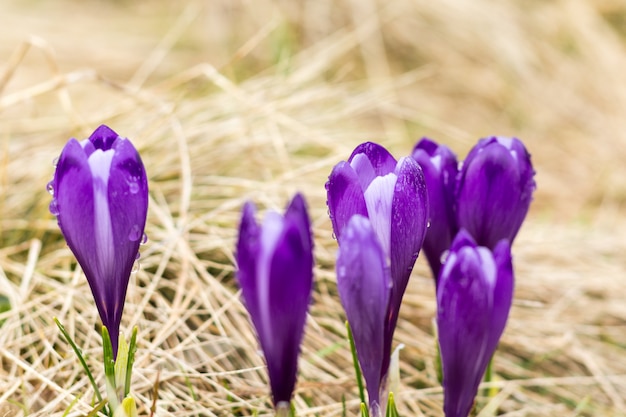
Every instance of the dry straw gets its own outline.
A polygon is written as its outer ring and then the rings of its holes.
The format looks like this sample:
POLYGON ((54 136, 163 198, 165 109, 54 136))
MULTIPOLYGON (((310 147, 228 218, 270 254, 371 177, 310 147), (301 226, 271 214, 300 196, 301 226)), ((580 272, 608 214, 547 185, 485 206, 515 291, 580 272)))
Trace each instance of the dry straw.
MULTIPOLYGON (((448 144, 461 155, 480 137, 494 133, 522 137, 533 155, 539 187, 533 207, 514 248, 517 282, 516 301, 495 362, 494 396, 478 398, 480 416, 626 416, 626 306, 624 221, 626 137, 626 80, 626 9, 621 1, 492 2, 487 0, 440 1, 195 1, 184 7, 166 2, 75 2, 64 0, 53 4, 3 2, 0 80, 0 293, 11 307, 0 315, 0 415, 25 416, 85 415, 90 408, 92 389, 51 319, 57 315, 86 353, 88 362, 97 369, 101 355, 96 310, 85 281, 48 210, 45 186, 53 171, 52 162, 69 136, 84 137, 103 122, 132 139, 142 154, 150 178, 149 243, 142 248, 140 271, 132 276, 122 328, 140 327, 133 388, 144 415, 185 416, 270 415, 270 401, 262 360, 233 280, 233 248, 240 207, 249 198, 262 207, 281 208, 296 190, 309 199, 316 242, 316 289, 302 354, 295 404, 300 416, 340 416, 344 394, 350 416, 357 411, 356 393, 333 272, 336 246, 326 212, 324 182, 333 165, 364 140, 378 140, 398 156, 407 154, 422 134, 448 144)), ((424 261, 418 260, 401 312, 395 343, 405 343, 401 356, 401 385, 396 397, 402 416, 441 416, 442 392, 436 381, 432 328, 435 291, 424 261)))

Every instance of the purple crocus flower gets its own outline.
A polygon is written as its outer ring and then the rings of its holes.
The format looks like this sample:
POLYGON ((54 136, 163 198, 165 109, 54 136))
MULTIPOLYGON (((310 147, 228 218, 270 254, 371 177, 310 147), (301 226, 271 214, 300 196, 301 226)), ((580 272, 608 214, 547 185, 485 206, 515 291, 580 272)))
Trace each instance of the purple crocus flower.
POLYGON ((415 145, 412 156, 423 170, 428 192, 429 210, 429 221, 430 225, 426 233, 423 248, 435 280, 437 280, 442 264, 442 257, 449 248, 454 237, 457 232, 454 195, 458 170, 457 156, 446 145, 439 145, 427 138, 423 138, 415 145))
MULTIPOLYGON (((396 161, 384 147, 369 141, 358 146, 347 161, 341 162, 335 166, 326 185, 329 211, 334 231, 340 247, 343 245, 344 230, 352 217, 357 214, 368 218, 388 262, 392 286, 384 327, 384 344, 382 352, 378 387, 383 387, 389 366, 392 340, 403 295, 426 232, 428 209, 427 191, 423 173, 418 164, 410 156, 396 161)), ((361 327, 359 322, 353 320, 350 324, 356 339, 361 327)), ((368 391, 373 392, 370 386, 368 391)))
POLYGON ((514 282, 510 245, 506 239, 500 241, 493 251, 485 247, 477 246, 474 240, 465 230, 461 230, 454 240, 440 276, 437 291, 437 323, 443 375, 444 401, 444 410, 446 417, 467 417, 471 410, 478 387, 505 327, 512 301, 514 282))
POLYGON ((102 322, 109 332, 115 358, 117 354, 119 329, 130 275, 143 237, 148 205, 148 187, 146 173, 139 154, 129 140, 121 136, 103 124, 87 139, 80 142, 73 138, 65 145, 59 158, 51 185, 54 197, 50 205, 50 212, 57 216, 57 220, 68 245, 77 259, 85 274, 93 294, 102 322))
POLYGON ((297 363, 312 289, 313 275, 313 245, 305 199, 298 193, 291 202, 283 216, 275 212, 268 212, 261 226, 255 220, 255 206, 249 202, 244 205, 237 246, 236 257, 238 266, 237 278, 242 291, 242 296, 256 331, 258 339, 266 360, 274 405, 289 404, 296 383, 297 363))
POLYGON ((458 228, 465 228, 474 238, 478 244, 493 249, 500 239, 513 241, 528 211, 536 185, 534 179, 534 172, 529 154, 521 141, 515 138, 493 137, 480 140, 468 155, 459 174, 456 193, 458 228))
POLYGON ((355 346, 368 391, 370 415, 374 417, 381 415, 381 406, 380 398, 383 394, 381 381, 387 373, 387 369, 383 369, 387 343, 385 330, 391 296, 392 282, 387 256, 368 218, 356 213, 349 221, 342 233, 342 240, 337 259, 336 269, 339 295, 348 320, 352 327, 355 346))

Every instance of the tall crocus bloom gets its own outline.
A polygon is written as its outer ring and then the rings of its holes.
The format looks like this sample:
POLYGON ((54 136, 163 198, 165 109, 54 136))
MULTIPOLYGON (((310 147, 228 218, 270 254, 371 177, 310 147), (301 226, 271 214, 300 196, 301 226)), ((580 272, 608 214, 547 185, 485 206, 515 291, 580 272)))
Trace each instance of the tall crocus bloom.
POLYGON ((304 198, 298 193, 287 208, 284 216, 271 211, 266 214, 262 226, 255 221, 255 206, 250 202, 245 204, 240 225, 236 257, 238 266, 237 278, 242 291, 242 296, 257 334, 258 339, 266 360, 274 405, 278 407, 289 403, 296 383, 297 363, 312 289, 313 275, 313 246, 309 219, 304 198))
POLYGON ((458 170, 457 156, 446 145, 439 145, 427 138, 423 138, 415 145, 412 156, 423 170, 428 192, 429 210, 429 227, 426 233, 423 248, 435 280, 438 278, 442 263, 442 257, 449 248, 454 237, 457 232, 454 195, 458 170))
MULTIPOLYGON (((335 166, 326 185, 329 211, 334 231, 340 247, 343 245, 344 230, 352 216, 359 215, 368 218, 388 262, 392 286, 384 327, 384 344, 382 354, 380 385, 384 384, 390 360, 392 339, 397 320, 402 298, 415 262, 423 242, 426 231, 428 212, 428 197, 423 173, 416 161, 409 157, 402 158, 398 161, 383 147, 375 143, 367 142, 358 146, 347 161, 341 162, 335 166)), ((350 322, 356 339, 361 325, 357 322, 350 322)))
POLYGON ((443 374, 444 402, 444 410, 446 417, 467 417, 471 410, 478 387, 505 327, 512 301, 514 282, 510 245, 507 240, 500 241, 493 251, 485 247, 477 246, 474 240, 465 230, 461 230, 454 240, 440 275, 437 290, 437 322, 443 374))
POLYGON ((117 354, 119 329, 130 275, 143 237, 148 205, 148 187, 146 173, 139 154, 129 140, 121 137, 107 126, 102 125, 87 139, 80 141, 72 139, 65 145, 59 158, 51 185, 53 199, 50 205, 50 212, 57 216, 57 220, 68 245, 76 257, 86 276, 94 297, 103 324, 109 330, 115 358, 117 354))
POLYGON ((456 192, 458 226, 467 230, 480 245, 492 248, 502 239, 513 241, 528 211, 536 185, 534 179, 534 172, 529 154, 521 141, 515 138, 492 137, 480 140, 468 155, 459 174, 456 192))
POLYGON ((339 295, 348 320, 352 327, 355 346, 368 391, 370 415, 374 417, 381 415, 381 396, 387 369, 383 369, 386 352, 386 324, 391 296, 392 284, 387 256, 368 218, 356 213, 349 221, 342 233, 342 240, 337 259, 336 269, 339 295))

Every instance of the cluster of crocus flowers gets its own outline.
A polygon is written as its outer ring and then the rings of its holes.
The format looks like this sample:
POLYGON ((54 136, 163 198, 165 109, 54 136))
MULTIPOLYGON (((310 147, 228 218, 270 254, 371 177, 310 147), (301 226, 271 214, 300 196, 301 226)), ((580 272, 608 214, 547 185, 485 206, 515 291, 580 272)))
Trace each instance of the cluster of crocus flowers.
POLYGON ((381 403, 390 361, 392 341, 403 295, 426 233, 428 213, 426 186, 421 168, 413 159, 406 157, 397 161, 383 146, 368 142, 358 146, 347 161, 341 162, 334 167, 326 184, 328 205, 334 231, 339 244, 337 271, 339 295, 352 331, 359 361, 367 387, 370 413, 377 416, 381 411, 381 403))
POLYGON ((479 384, 494 353, 506 323, 511 305, 514 281, 510 247, 528 211, 533 192, 536 187, 530 156, 521 141, 515 138, 491 137, 480 140, 458 169, 456 156, 444 145, 439 145, 428 139, 423 139, 415 146, 412 156, 424 169, 429 196, 431 226, 426 235, 425 250, 437 287, 437 320, 443 377, 444 397, 444 410, 447 417, 466 417, 470 412, 479 384))
POLYGON ((81 141, 72 139, 65 145, 58 160, 53 179, 47 188, 54 195, 50 205, 50 212, 55 215, 67 243, 84 272, 94 297, 103 325, 110 336, 111 353, 114 361, 117 357, 120 326, 129 278, 143 239, 148 207, 148 187, 146 173, 139 154, 130 141, 104 125, 97 128, 89 138, 81 141))
POLYGON ((533 169, 529 154, 521 141, 515 138, 499 137, 482 138, 472 149, 459 170, 456 156, 449 148, 425 138, 418 142, 413 151, 412 156, 423 168, 429 196, 430 214, 430 227, 425 237, 424 249, 433 273, 434 279, 438 279, 442 263, 454 237, 460 229, 466 229, 478 244, 493 249, 501 239, 507 239, 512 243, 520 228, 529 208, 533 192, 536 187, 533 169))
POLYGON ((284 215, 271 211, 267 212, 262 225, 258 224, 255 219, 255 206, 250 202, 244 205, 236 251, 236 258, 238 267, 236 275, 242 291, 242 296, 254 327, 266 361, 274 406, 283 415, 288 409, 296 382, 298 358, 313 284, 313 245, 309 219, 304 198, 298 193, 290 203, 284 215))

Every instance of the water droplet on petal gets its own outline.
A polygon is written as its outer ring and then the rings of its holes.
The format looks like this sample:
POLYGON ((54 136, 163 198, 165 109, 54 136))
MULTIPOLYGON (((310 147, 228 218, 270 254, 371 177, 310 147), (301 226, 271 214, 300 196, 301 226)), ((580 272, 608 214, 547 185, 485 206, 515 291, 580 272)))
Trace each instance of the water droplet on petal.
POLYGON ((148 237, 146 233, 143 233, 140 243, 140 245, 145 245, 147 243, 148 239, 148 237))
POLYGON ((449 254, 449 252, 450 251, 446 250, 441 254, 440 259, 441 264, 444 264, 449 254))
POLYGON ((59 210, 57 202, 57 200, 53 198, 49 205, 49 210, 52 215, 57 216, 59 215, 59 210))
POLYGON ((137 194, 139 190, 139 186, 138 183, 133 181, 134 182, 129 182, 129 190, 131 194, 137 194))
POLYGON ((138 272, 140 268, 140 262, 137 260, 136 259, 131 270, 131 274, 134 274, 138 272))
POLYGON ((134 225, 129 233, 128 238, 131 241, 135 241, 139 240, 142 235, 142 232, 138 225, 134 225))
POLYGON ((332 238, 333 240, 337 240, 336 234, 333 232, 332 234, 332 238))
POLYGON ((340 266, 337 272, 338 277, 343 277, 345 276, 347 271, 346 270, 345 266, 340 266))
POLYGON ((136 260, 140 259, 141 255, 142 254, 138 251, 136 255, 135 260, 136 260))
POLYGON ((431 226, 431 222, 430 219, 427 223, 427 226, 425 227, 430 228, 431 226))
POLYGON ((59 160, 59 157, 55 157, 53 160, 52 164, 54 168, 56 168, 58 164, 59 160))
POLYGON ((54 181, 51 181, 46 184, 46 188, 47 192, 51 195, 54 195, 54 181))

